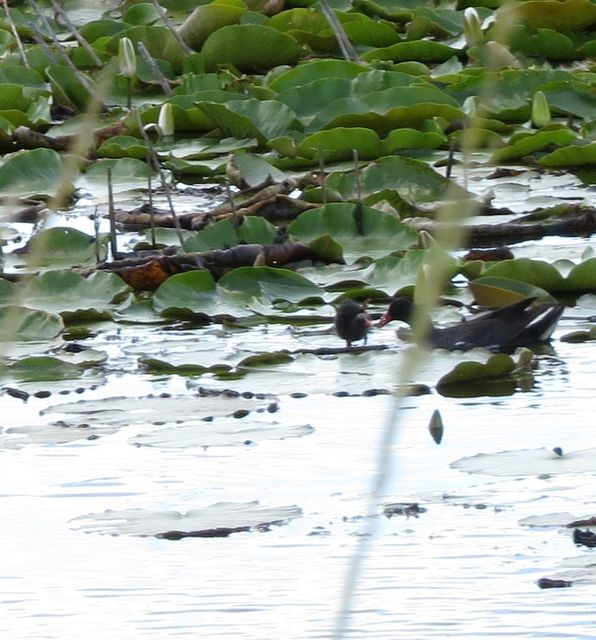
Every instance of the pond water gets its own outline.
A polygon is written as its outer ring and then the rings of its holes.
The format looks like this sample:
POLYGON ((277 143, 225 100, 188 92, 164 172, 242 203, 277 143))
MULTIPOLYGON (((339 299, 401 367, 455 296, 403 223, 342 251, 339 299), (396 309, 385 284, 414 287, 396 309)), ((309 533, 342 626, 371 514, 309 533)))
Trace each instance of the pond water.
MULTIPOLYGON (((558 338, 582 325, 574 309, 568 309, 555 333, 551 350, 537 357, 533 382, 509 395, 450 399, 437 393, 405 398, 392 426, 396 399, 388 392, 395 387, 405 346, 390 326, 370 333, 371 344, 388 343, 392 349, 318 357, 305 355, 284 367, 265 366, 243 378, 219 379, 211 373, 192 377, 148 373, 139 363, 140 355, 179 358, 192 351, 235 365, 239 357, 265 350, 341 346, 327 322, 294 330, 282 323, 249 327, 100 323, 82 344, 107 352, 107 364, 74 384, 52 384, 50 397, 30 397, 26 403, 5 393, 0 396, 0 504, 3 516, 0 531, 0 634, 9 640, 104 638, 143 640, 184 637, 302 640, 328 638, 595 638, 593 550, 573 544, 572 531, 559 524, 595 515, 596 462, 581 473, 573 472, 574 453, 593 448, 594 343, 572 344, 558 338), (281 523, 219 537, 156 538, 151 527, 168 513, 201 510, 216 513, 237 508, 293 515, 281 523), (245 418, 225 419, 197 389, 265 392, 245 418), (450 466, 459 459, 511 450, 528 450, 528 473, 509 473, 501 458, 488 459, 484 473, 467 473, 450 466), (370 504, 370 493, 379 472, 379 447, 388 425, 395 429, 380 504, 370 504), (193 441, 192 427, 205 430, 205 416, 215 415, 212 425, 228 434, 235 446, 202 446, 213 441, 193 441), (441 412, 445 434, 437 446, 427 428, 435 409, 441 412), (419 504, 419 513, 384 515, 385 504, 419 504), (573 580, 572 588, 540 589, 537 582, 543 577, 573 580), (347 581, 356 553, 364 555, 353 590, 347 581), (529 459, 543 447, 544 472, 536 472, 529 459), (139 515, 142 536, 125 531, 124 524, 139 515), (556 446, 563 450, 564 474, 553 468, 556 446), (346 632, 341 632, 340 611, 350 608, 346 632), (528 517, 544 518, 544 526, 527 526, 528 517), (244 437, 235 426, 245 420, 251 432, 244 437), (64 429, 59 421, 87 427, 64 429), (176 430, 190 440, 176 440, 176 430)), ((518 256, 580 259, 594 245, 588 238, 547 239, 515 246, 518 256)), ((445 357, 432 354, 414 380, 434 385, 445 357)), ((578 181, 570 178, 565 193, 579 202, 588 195, 578 181)), ((508 181, 495 189, 497 205, 513 204, 508 181)), ((191 192, 181 208, 200 206, 191 192)), ((22 385, 31 392, 43 385, 22 385)), ((49 225, 64 223, 58 216, 49 225)))
MULTIPOLYGON (((3 639, 78 638, 160 639, 165 637, 332 638, 348 569, 358 548, 367 552, 355 589, 348 638, 594 638, 592 550, 574 546, 570 531, 557 526, 529 527, 519 523, 524 518, 567 511, 574 518, 594 515, 595 473, 513 477, 464 473, 449 466, 455 460, 482 452, 561 447, 565 453, 593 447, 593 344, 565 344, 557 339, 578 324, 564 318, 556 332, 551 353, 538 357, 534 387, 507 397, 445 398, 436 393, 404 399, 390 453, 390 477, 381 503, 414 502, 426 510, 416 515, 382 516, 382 507, 374 508, 374 539, 361 546, 370 529, 368 495, 377 470, 378 444, 395 400, 391 395, 336 397, 326 389, 296 399, 272 373, 269 391, 277 395, 278 409, 267 418, 281 424, 310 424, 315 430, 307 435, 227 447, 135 447, 137 434, 164 428, 134 416, 96 438, 57 445, 33 444, 0 450, 1 503, 2 507, 0 589, 3 613, 0 624, 3 639), (267 507, 298 506, 303 515, 264 531, 239 532, 223 538, 186 538, 177 541, 113 533, 109 523, 77 518, 110 510, 137 509, 186 512, 222 502, 243 503, 255 500, 267 507), (539 589, 536 580, 557 575, 578 577, 571 589, 539 589), (441 411, 445 435, 438 446, 427 430, 434 409, 441 411)), ((107 350, 112 369, 102 385, 80 393, 22 400, 0 396, 4 427, 48 423, 48 415, 39 411, 67 402, 167 392, 175 397, 195 397, 196 386, 245 390, 253 385, 252 379, 219 381, 208 375, 196 378, 149 375, 138 370, 136 354, 126 351, 132 341, 150 344, 165 337, 162 327, 105 327, 86 342, 107 350)), ((338 390, 360 384, 361 392, 396 378, 403 343, 394 342, 393 358, 382 358, 384 352, 345 354, 325 360, 325 370, 338 390)), ((296 336, 261 327, 250 331, 250 341, 278 340, 295 349, 296 336)), ((217 339, 211 327, 169 331, 168 339, 217 339)), ((370 342, 396 341, 392 330, 374 332, 370 342)), ((335 344, 336 338, 316 338, 335 344)))

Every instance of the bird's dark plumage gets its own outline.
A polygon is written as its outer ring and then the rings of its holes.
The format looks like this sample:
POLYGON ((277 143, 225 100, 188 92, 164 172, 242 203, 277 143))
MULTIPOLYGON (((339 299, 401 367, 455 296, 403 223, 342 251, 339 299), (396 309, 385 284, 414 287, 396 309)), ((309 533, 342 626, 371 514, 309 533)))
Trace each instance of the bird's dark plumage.
MULTIPOLYGON (((511 304, 482 314, 476 317, 445 328, 431 326, 428 336, 428 343, 435 348, 463 351, 477 347, 485 347, 495 351, 513 351, 516 347, 528 346, 549 340, 564 309, 564 305, 560 304, 540 303, 532 304, 536 298, 527 298, 511 304)), ((378 325, 383 326, 393 320, 402 320, 410 325, 414 312, 414 304, 409 298, 397 297, 391 303, 378 325)))
POLYGON ((366 345, 367 333, 372 323, 363 306, 352 300, 345 300, 336 311, 335 324, 336 331, 339 337, 345 340, 348 347, 351 347, 353 342, 363 339, 366 345))

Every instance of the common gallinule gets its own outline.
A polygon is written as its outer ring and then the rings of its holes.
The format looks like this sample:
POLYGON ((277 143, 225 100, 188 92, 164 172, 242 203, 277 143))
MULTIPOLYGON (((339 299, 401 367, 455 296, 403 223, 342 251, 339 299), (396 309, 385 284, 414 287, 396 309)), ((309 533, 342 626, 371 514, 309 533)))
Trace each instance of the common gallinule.
MULTIPOLYGON (((545 303, 531 304, 537 299, 532 297, 514 303, 482 314, 476 317, 445 328, 430 327, 428 337, 429 346, 451 350, 467 350, 477 347, 485 347, 495 351, 511 352, 518 347, 531 345, 549 340, 564 309, 564 305, 545 303)), ((410 325, 414 312, 414 303, 407 297, 397 297, 392 301, 379 323, 380 327, 394 320, 402 320, 410 325)))
POLYGON ((372 324, 370 319, 363 306, 352 300, 345 300, 336 311, 335 324, 335 328, 338 336, 346 341, 347 347, 351 347, 353 342, 363 339, 366 345, 367 334, 368 330, 372 324))

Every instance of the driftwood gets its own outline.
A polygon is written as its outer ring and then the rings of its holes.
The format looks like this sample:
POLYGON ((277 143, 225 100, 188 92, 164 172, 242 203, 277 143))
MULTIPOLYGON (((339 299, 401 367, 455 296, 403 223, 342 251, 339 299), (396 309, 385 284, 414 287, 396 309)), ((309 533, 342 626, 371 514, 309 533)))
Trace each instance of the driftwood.
MULTIPOLYGON (((59 152, 65 151, 73 147, 77 138, 77 135, 67 135, 52 137, 33 130, 25 126, 20 126, 13 132, 13 140, 17 148, 22 149, 49 148, 59 152)), ((95 158, 95 149, 108 139, 114 136, 125 132, 125 122, 119 121, 94 130, 93 135, 93 146, 87 153, 88 158, 95 158)))
MULTIPOLYGON (((291 198, 288 194, 297 185, 290 183, 279 183, 261 189, 236 205, 235 209, 228 203, 208 211, 179 214, 177 217, 181 227, 187 230, 201 230, 211 223, 228 218, 238 221, 246 216, 253 215, 262 217, 273 223, 286 223, 296 218, 299 214, 308 209, 316 208, 318 205, 295 198, 291 198)), ((149 228, 151 223, 151 208, 146 204, 131 212, 119 210, 115 214, 116 222, 124 228, 137 230, 149 228)), ((175 226, 173 217, 170 212, 162 209, 153 209, 153 219, 156 226, 166 227, 170 228, 175 226)))
POLYGON ((229 270, 244 266, 281 266, 306 260, 310 260, 315 257, 311 249, 305 245, 294 242, 284 242, 270 245, 252 244, 240 244, 230 249, 181 254, 174 254, 173 250, 157 251, 146 251, 118 260, 98 264, 96 268, 116 273, 136 291, 155 291, 170 275, 195 270, 207 270, 217 279, 229 270))
MULTIPOLYGON (((552 235, 569 236, 583 235, 588 236, 596 232, 596 209, 579 205, 571 205, 555 219, 537 222, 533 220, 540 220, 540 212, 535 212, 519 218, 514 221, 498 224, 482 224, 465 227, 465 236, 462 242, 462 246, 467 247, 518 242, 552 235)), ((409 225, 419 231, 423 230, 433 235, 445 228, 444 224, 424 218, 418 218, 407 221, 409 225)))

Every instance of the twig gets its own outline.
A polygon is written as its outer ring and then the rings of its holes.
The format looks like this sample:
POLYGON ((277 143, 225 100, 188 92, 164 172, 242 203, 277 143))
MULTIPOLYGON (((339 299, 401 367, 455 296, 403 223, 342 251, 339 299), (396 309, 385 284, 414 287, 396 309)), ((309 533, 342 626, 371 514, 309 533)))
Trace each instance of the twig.
POLYGON ((27 57, 21 40, 9 10, 7 0, 2 0, 6 14, 7 20, 10 26, 11 30, 16 42, 20 52, 23 63, 26 68, 31 68, 27 57))
MULTIPOLYGON (((57 39, 53 33, 49 24, 46 18, 41 11, 34 0, 28 0, 33 12, 47 30, 50 38, 56 47, 56 51, 64 63, 73 73, 77 79, 95 100, 102 105, 102 99, 97 92, 95 88, 92 84, 78 69, 64 50, 63 46, 57 39)), ((29 26, 34 29, 32 22, 29 26)))
POLYGON ((360 62, 360 59, 355 49, 350 41, 341 24, 332 10, 327 0, 319 0, 322 12, 333 30, 344 58, 356 62, 360 62))
POLYGON ((100 263, 100 251, 99 234, 100 222, 101 218, 98 212, 98 206, 95 207, 93 222, 94 222, 95 244, 95 252, 96 264, 100 263))
POLYGON ((151 159, 160 179, 170 210, 180 244, 182 246, 183 242, 182 229, 173 205, 170 189, 156 153, 153 145, 144 128, 138 111, 135 111, 136 120, 141 134, 148 147, 151 159))
POLYGON ((193 49, 189 47, 185 41, 180 36, 176 29, 169 20, 165 12, 161 6, 156 0, 152 0, 152 2, 165 26, 166 26, 173 35, 184 52, 188 55, 195 53, 193 49))
POLYGON ((42 50, 52 65, 58 62, 57 61, 51 50, 48 46, 43 36, 34 24, 30 23, 29 26, 31 29, 35 40, 42 50))
POLYGON ((150 151, 147 155, 148 185, 149 212, 150 220, 150 230, 152 247, 155 249, 156 245, 155 226, 155 215, 153 203, 151 165, 152 167, 150 151))
POLYGON ((91 46, 80 33, 75 25, 71 21, 65 11, 57 0, 52 0, 52 5, 56 14, 61 18, 63 22, 68 28, 72 34, 79 43, 87 52, 93 61, 96 67, 100 68, 104 65, 101 60, 91 46))
POLYGON ((159 67, 143 43, 139 42, 137 46, 138 51, 152 71, 163 90, 166 96, 171 96, 173 92, 168 81, 162 73, 159 67))
POLYGON ((113 260, 118 259, 119 255, 117 248, 115 213, 113 196, 112 173, 111 168, 107 168, 108 197, 108 209, 110 228, 110 246, 113 260))

